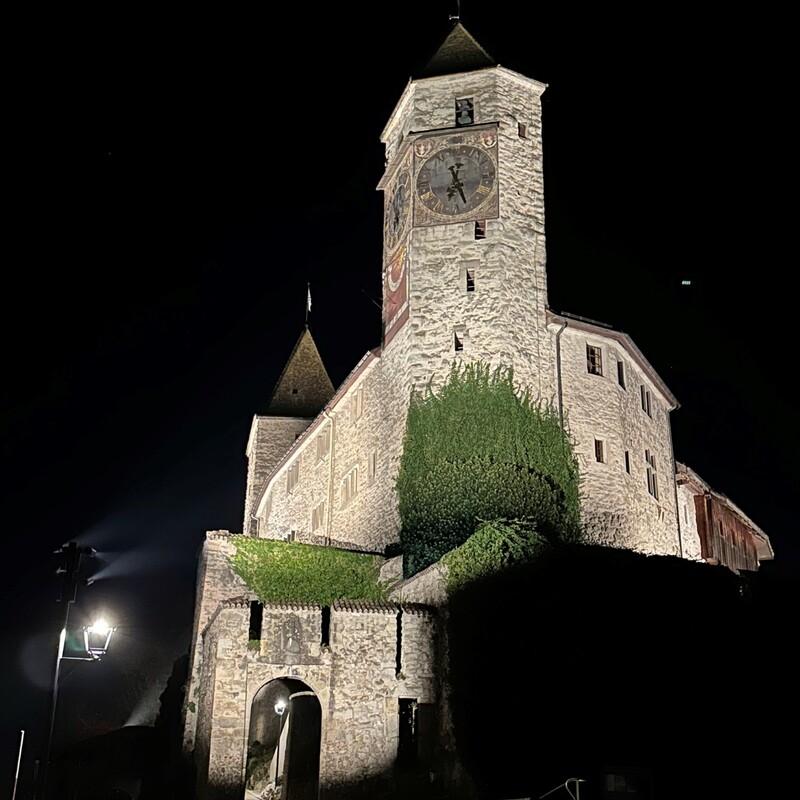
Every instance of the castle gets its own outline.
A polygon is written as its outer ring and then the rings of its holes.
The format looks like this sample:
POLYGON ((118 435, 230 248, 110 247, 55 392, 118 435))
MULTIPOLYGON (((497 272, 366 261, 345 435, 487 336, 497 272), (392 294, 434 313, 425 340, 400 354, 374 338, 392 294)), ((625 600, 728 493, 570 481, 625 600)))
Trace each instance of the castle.
MULTIPOLYGON (((516 382, 553 404, 574 440, 581 473, 583 523, 587 540, 600 545, 751 570, 773 555, 768 537, 738 508, 673 456, 669 413, 678 407, 674 396, 628 335, 592 320, 553 311, 548 305, 544 213, 541 100, 546 85, 498 65, 457 20, 425 68, 410 80, 383 131, 387 165, 378 185, 384 196, 382 341, 362 358, 339 388, 334 390, 309 329, 302 331, 263 415, 255 416, 247 447, 248 466, 242 535, 381 554, 399 538, 400 522, 395 491, 411 388, 437 384, 458 359, 512 367, 516 382)), ((228 564, 238 535, 210 531, 201 552, 183 746, 195 759, 199 798, 265 796, 281 777, 284 795, 295 799, 336 797, 343 787, 386 774, 396 760, 409 754, 441 773, 431 753, 447 736, 446 684, 437 619, 446 598, 439 564, 403 581, 399 557, 386 560, 383 576, 393 585, 389 603, 335 603, 329 608, 299 604, 261 605, 228 564), (271 761, 263 780, 246 787, 248 752, 254 742, 270 745, 271 761)), ((460 774, 452 762, 445 780, 457 785, 460 774)))

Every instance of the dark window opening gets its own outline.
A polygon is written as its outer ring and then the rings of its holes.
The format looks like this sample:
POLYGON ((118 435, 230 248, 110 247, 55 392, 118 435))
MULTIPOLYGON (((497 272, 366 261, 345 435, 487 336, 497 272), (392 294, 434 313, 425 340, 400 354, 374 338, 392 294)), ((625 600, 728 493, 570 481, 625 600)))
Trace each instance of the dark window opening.
POLYGON ((601 348, 586 344, 587 369, 590 374, 602 376, 603 374, 602 357, 602 352, 601 348))
POLYGON ((321 610, 321 645, 325 646, 329 646, 330 642, 330 606, 323 606, 321 610))
POLYGON ((657 478, 656 463, 655 455, 648 450, 645 450, 645 459, 647 464, 646 471, 647 484, 648 492, 657 500, 659 499, 657 478))
POLYGON ((463 351, 463 340, 459 337, 457 333, 454 333, 454 349, 457 353, 463 351))
POLYGON ((624 364, 622 361, 618 361, 617 363, 618 383, 623 389, 626 388, 625 373, 624 364))
POLYGON ((650 390, 643 385, 642 384, 640 388, 641 396, 641 400, 642 408, 648 416, 652 416, 651 409, 651 395, 650 390))
POLYGON ((473 100, 471 98, 455 99, 455 121, 456 127, 468 126, 474 124, 474 111, 473 100))
POLYGON ((252 641, 260 641, 262 633, 263 607, 262 603, 258 601, 251 601, 250 605, 249 624, 249 631, 248 638, 252 641))
POLYGON ((625 466, 626 471, 629 475, 631 471, 630 464, 630 458, 629 451, 626 450, 624 454, 625 466))
POLYGON ((295 388, 291 390, 292 395, 297 395, 299 392, 300 391, 296 388, 295 388))
POLYGON ((527 138, 527 132, 526 125, 523 123, 518 123, 518 133, 520 138, 527 138))
POLYGON ((417 702, 415 698, 399 698, 398 703, 399 724, 398 749, 398 762, 406 765, 415 763, 417 752, 417 702))
POLYGON ((604 444, 603 440, 595 439, 595 458, 597 462, 602 463, 606 462, 605 461, 604 444))
POLYGON ((396 656, 395 671, 396 677, 399 677, 402 671, 402 610, 400 610, 397 615, 396 622, 396 656))
POLYGON ((466 269, 466 292, 475 292, 475 270, 466 269))
POLYGON ((477 220, 475 223, 475 227, 474 236, 475 240, 484 240, 486 237, 486 224, 485 220, 477 220))

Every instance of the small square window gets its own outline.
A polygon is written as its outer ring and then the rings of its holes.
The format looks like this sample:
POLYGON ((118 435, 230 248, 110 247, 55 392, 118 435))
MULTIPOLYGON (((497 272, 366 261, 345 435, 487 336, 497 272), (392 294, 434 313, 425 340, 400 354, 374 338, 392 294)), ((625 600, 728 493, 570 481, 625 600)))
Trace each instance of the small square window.
POLYGON ((462 127, 474 124, 474 107, 472 98, 462 98, 455 101, 455 123, 456 127, 462 127))
POLYGON ((587 362, 587 369, 590 374, 602 376, 603 374, 602 357, 602 349, 591 345, 587 344, 586 348, 587 362))
POLYGON ((595 439, 595 458, 596 462, 601 463, 605 463, 605 448, 604 441, 599 439, 595 439))

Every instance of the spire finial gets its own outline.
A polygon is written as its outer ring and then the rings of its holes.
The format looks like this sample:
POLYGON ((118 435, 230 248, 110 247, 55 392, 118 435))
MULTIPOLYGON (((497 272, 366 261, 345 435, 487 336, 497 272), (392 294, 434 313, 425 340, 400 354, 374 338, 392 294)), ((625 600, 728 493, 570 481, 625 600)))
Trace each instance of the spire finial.
POLYGON ((308 328, 308 318, 311 308, 312 303, 310 289, 310 281, 307 284, 307 296, 305 316, 305 324, 308 328))
POLYGON ((451 14, 449 16, 449 20, 460 20, 460 0, 456 0, 457 10, 457 11, 455 15, 451 14))

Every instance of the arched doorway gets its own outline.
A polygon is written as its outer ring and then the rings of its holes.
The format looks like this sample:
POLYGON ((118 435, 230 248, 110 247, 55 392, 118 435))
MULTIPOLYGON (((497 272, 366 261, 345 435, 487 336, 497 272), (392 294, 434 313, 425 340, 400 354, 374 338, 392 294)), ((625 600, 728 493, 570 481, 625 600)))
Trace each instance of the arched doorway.
POLYGON ((267 790, 266 795, 281 800, 317 800, 319 788, 319 775, 321 732, 321 707, 317 696, 307 684, 294 678, 281 678, 270 681, 260 688, 252 702, 248 740, 246 790, 261 796, 267 790))

